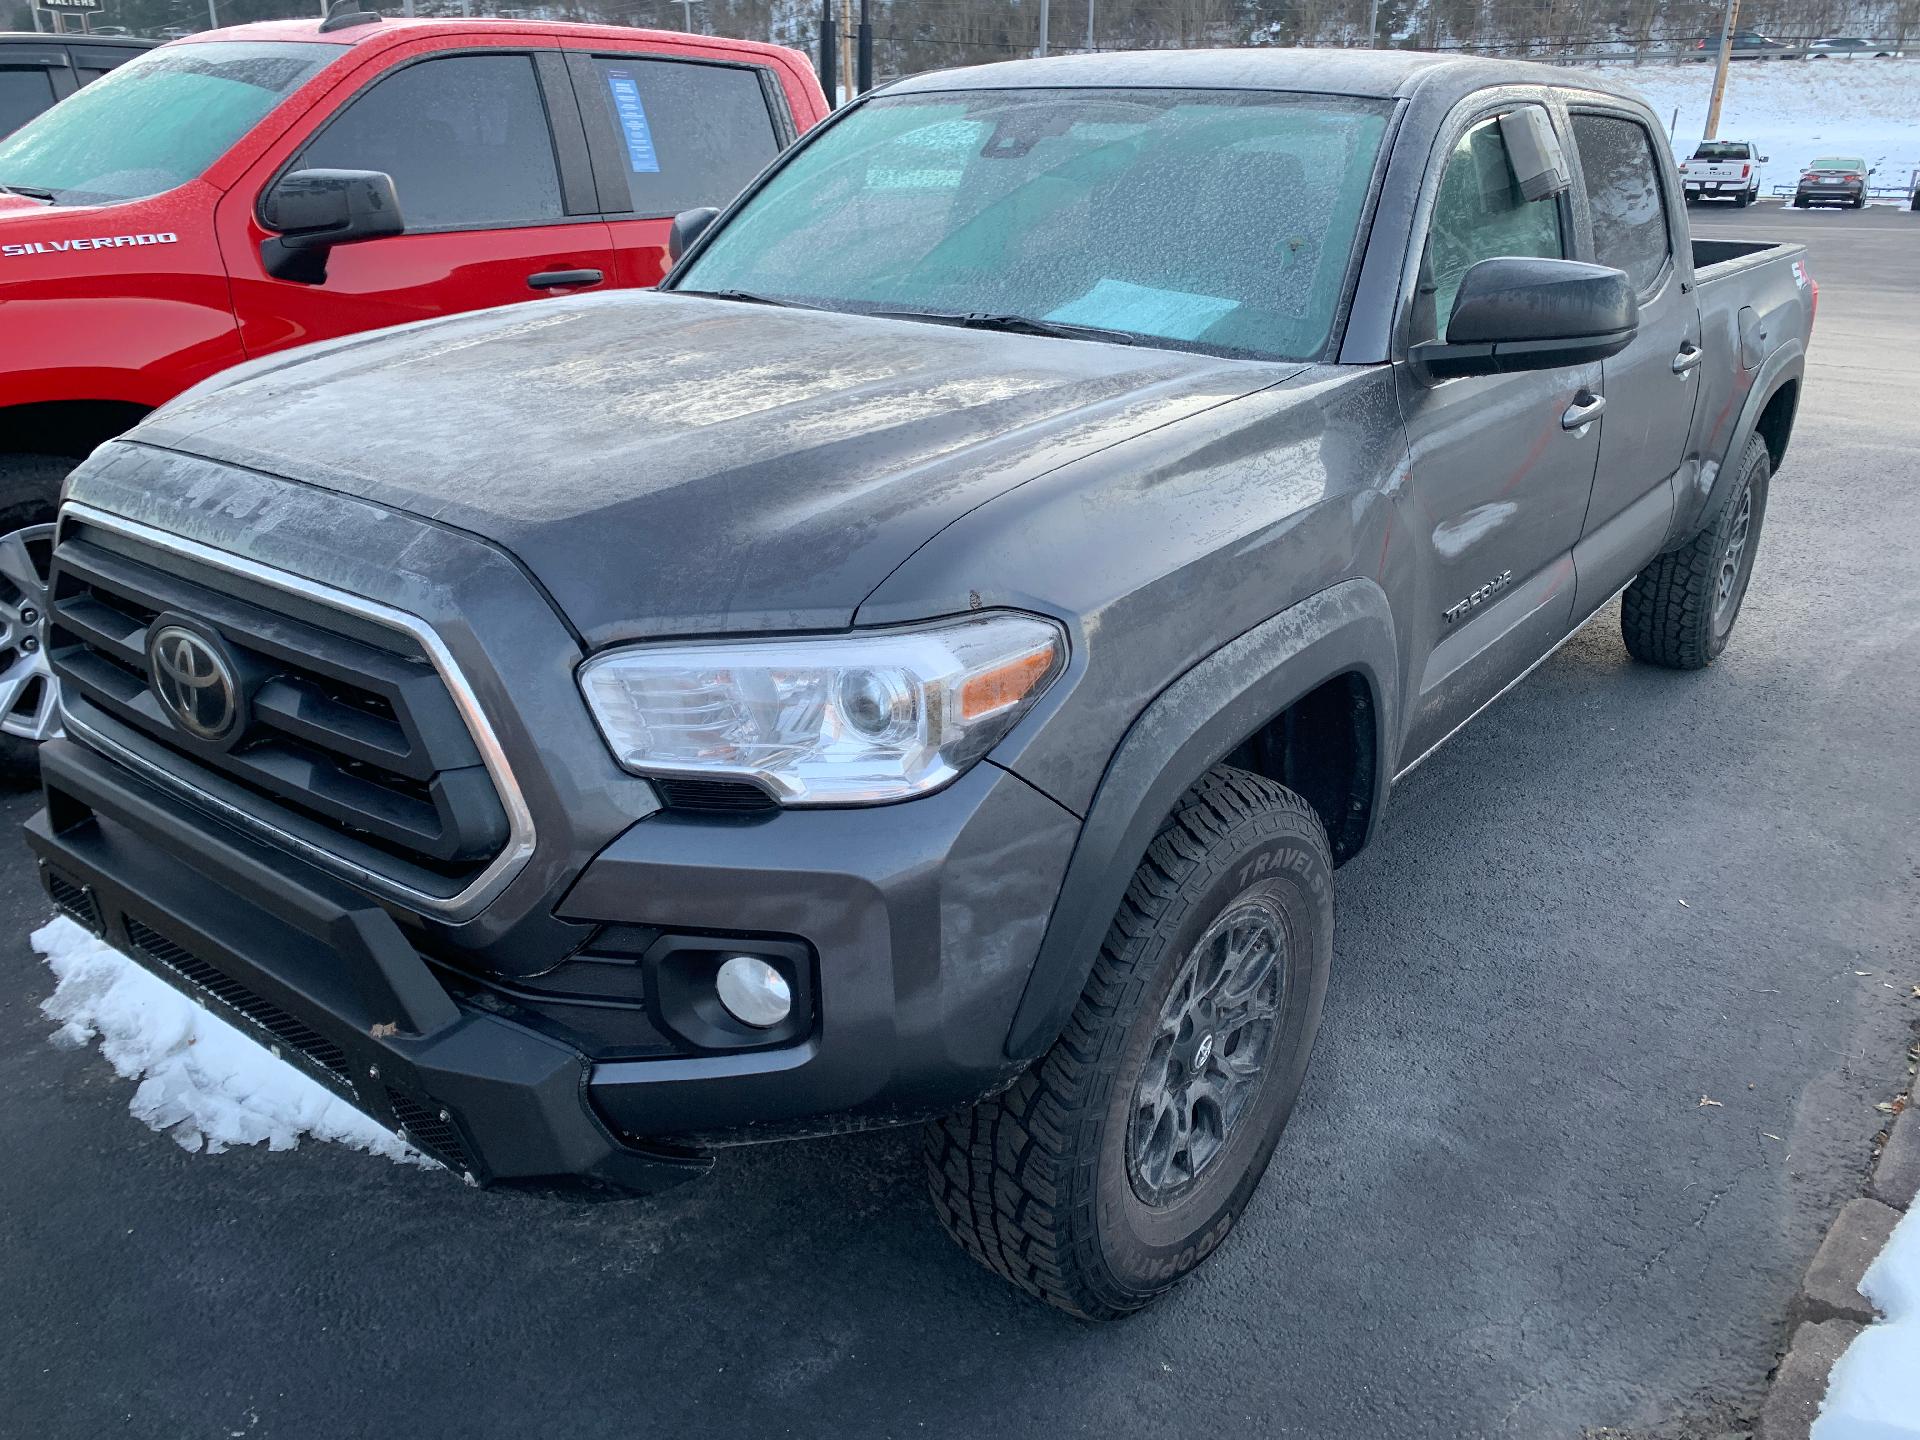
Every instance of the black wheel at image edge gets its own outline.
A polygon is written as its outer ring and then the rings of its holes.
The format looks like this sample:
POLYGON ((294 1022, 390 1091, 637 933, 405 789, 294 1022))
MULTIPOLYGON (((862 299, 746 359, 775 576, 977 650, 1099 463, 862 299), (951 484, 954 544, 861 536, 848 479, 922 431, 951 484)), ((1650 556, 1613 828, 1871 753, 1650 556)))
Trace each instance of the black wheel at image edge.
POLYGON ((1298 794, 1250 772, 1219 766, 1188 791, 1155 838, 1131 882, 1072 1017, 1053 1047, 1003 1095, 926 1127, 925 1166, 936 1212, 949 1233, 981 1263, 1043 1300, 1085 1319, 1111 1319, 1140 1309, 1201 1264, 1229 1234, 1264 1171, 1302 1085, 1324 999, 1333 935, 1332 864, 1321 820, 1298 794))

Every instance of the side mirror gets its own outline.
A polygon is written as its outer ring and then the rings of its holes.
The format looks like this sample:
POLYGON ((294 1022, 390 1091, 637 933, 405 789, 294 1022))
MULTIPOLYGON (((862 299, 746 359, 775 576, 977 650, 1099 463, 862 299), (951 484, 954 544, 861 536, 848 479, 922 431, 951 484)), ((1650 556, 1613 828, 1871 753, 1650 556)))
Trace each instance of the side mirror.
POLYGON ((1769 163, 1769 157, 1762 155, 1756 157, 1757 162, 1762 164, 1769 163))
POLYGON ((686 252, 711 225, 721 212, 715 207, 702 207, 684 211, 675 216, 670 229, 667 246, 670 259, 677 263, 686 252))
POLYGON ((260 209, 262 224, 279 233, 262 242, 262 260, 267 271, 274 277, 309 284, 325 282, 327 254, 336 246, 402 234, 405 228, 392 178, 380 172, 310 168, 286 174, 263 197, 260 209))
POLYGON ((1621 352, 1638 334, 1638 303, 1627 275, 1617 269, 1570 260, 1503 257, 1480 261, 1467 271, 1457 293, 1444 340, 1415 344, 1410 355, 1416 367, 1429 382, 1456 377, 1559 368, 1600 360, 1621 352))

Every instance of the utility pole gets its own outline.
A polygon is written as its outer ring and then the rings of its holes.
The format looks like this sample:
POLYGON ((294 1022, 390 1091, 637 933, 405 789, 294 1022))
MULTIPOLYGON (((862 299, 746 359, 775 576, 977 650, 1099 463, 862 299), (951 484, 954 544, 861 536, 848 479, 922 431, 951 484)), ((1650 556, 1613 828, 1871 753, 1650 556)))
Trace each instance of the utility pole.
POLYGON ((1369 13, 1367 48, 1377 48, 1377 28, 1378 0, 1370 0, 1369 13))
POLYGON ((691 9, 693 4, 700 3, 700 0, 677 0, 683 10, 683 29, 691 34, 693 30, 691 19, 691 9))
POLYGON ((873 88, 874 80, 873 32, 870 17, 870 0, 860 0, 859 21, 857 36, 857 50, 856 85, 858 93, 864 94, 873 88))
POLYGON ((1717 66, 1703 137, 1703 141, 1716 139, 1730 62, 1733 36, 1740 8, 1740 0, 1727 0, 1717 66))
POLYGON ((853 35, 851 0, 841 0, 841 56, 843 93, 849 101, 856 95, 853 47, 845 46, 844 41, 853 35))
POLYGON ((1039 17, 1038 56, 1044 57, 1048 54, 1049 44, 1049 0, 1040 0, 1039 17))
POLYGON ((210 28, 216 29, 219 28, 219 24, 216 7, 216 0, 208 0, 208 9, 210 28))
POLYGON ((1085 49, 1087 53, 1093 53, 1095 48, 1094 39, 1094 22, 1095 0, 1088 0, 1085 49))

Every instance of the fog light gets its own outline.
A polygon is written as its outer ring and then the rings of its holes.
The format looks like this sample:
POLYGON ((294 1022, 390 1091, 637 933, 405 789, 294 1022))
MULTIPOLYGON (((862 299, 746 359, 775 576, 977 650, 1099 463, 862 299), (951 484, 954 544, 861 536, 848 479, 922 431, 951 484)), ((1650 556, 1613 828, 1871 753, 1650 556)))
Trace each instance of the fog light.
POLYGON ((775 967, 756 957, 737 954, 722 962, 715 981, 718 998, 731 1015, 745 1024, 762 1029, 777 1026, 788 1018, 792 1004, 791 989, 785 977, 775 967))

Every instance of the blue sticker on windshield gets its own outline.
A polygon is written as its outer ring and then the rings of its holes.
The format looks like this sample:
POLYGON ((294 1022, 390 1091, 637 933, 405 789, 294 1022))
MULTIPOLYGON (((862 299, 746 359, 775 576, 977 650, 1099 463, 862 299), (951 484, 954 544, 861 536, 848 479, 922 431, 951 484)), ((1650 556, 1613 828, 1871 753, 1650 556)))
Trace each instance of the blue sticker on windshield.
POLYGON ((631 71, 610 68, 607 78, 619 123, 623 133, 632 171, 636 173, 659 173, 660 167, 637 82, 631 71))

